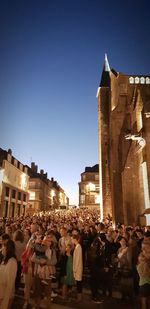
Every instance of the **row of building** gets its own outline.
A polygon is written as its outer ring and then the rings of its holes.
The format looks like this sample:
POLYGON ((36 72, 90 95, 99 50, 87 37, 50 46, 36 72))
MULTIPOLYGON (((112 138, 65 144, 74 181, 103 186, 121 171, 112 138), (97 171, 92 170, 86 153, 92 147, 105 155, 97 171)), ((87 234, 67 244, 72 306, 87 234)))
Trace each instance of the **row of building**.
POLYGON ((65 192, 53 178, 49 179, 43 169, 38 172, 38 166, 33 162, 31 163, 31 167, 23 164, 14 157, 12 154, 11 148, 7 151, 0 148, 0 217, 12 217, 21 216, 27 214, 31 214, 35 213, 39 211, 47 211, 55 208, 56 209, 65 207, 68 207, 69 203, 69 198, 66 196, 65 192))
MULTIPOLYGON (((31 214, 42 211, 48 211, 54 209, 65 209, 69 207, 69 199, 66 195, 65 192, 53 178, 49 179, 46 172, 45 174, 43 169, 38 172, 38 166, 33 162, 31 163, 31 167, 23 164, 15 158, 12 154, 12 150, 10 149, 7 151, 0 148, 0 217, 16 217, 23 216, 26 214, 31 214)), ((81 173, 81 180, 79 183, 79 207, 95 207, 99 208, 99 165, 97 164, 92 167, 86 167, 84 173, 81 173)))

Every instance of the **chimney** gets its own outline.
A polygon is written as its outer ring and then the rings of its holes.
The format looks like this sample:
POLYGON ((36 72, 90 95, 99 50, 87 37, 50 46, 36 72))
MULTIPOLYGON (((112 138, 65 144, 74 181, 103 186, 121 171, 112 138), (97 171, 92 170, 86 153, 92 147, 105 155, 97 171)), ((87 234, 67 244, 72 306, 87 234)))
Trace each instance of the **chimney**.
POLYGON ((31 168, 34 173, 37 173, 38 167, 39 166, 35 165, 35 162, 31 162, 31 168))
POLYGON ((35 162, 31 162, 31 169, 34 170, 35 166, 35 162))
POLYGON ((10 149, 8 149, 8 154, 12 155, 12 150, 10 149))

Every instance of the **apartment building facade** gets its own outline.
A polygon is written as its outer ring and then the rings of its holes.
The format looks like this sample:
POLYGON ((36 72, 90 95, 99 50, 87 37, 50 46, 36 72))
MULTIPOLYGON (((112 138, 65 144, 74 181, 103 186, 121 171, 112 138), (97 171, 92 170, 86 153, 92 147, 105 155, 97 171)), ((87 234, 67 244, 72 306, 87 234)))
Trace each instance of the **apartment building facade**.
POLYGON ((36 213, 40 211, 49 211, 55 209, 60 209, 62 205, 66 205, 66 208, 69 203, 69 200, 66 195, 64 190, 62 189, 54 178, 48 179, 47 174, 48 173, 44 173, 44 170, 40 170, 40 172, 38 172, 38 167, 39 166, 35 165, 35 162, 31 162, 31 167, 28 167, 29 175, 30 176, 29 183, 29 211, 31 214, 36 213))
POLYGON ((28 205, 28 204, 29 192, 28 194, 29 183, 28 168, 16 159, 12 154, 11 148, 7 151, 4 150, 0 148, 0 217, 19 217, 22 215, 24 216, 26 212, 28 205))
POLYGON ((81 180, 79 183, 79 207, 82 208, 86 207, 91 208, 99 208, 99 165, 97 164, 92 167, 86 167, 84 172, 82 173, 81 174, 81 180))

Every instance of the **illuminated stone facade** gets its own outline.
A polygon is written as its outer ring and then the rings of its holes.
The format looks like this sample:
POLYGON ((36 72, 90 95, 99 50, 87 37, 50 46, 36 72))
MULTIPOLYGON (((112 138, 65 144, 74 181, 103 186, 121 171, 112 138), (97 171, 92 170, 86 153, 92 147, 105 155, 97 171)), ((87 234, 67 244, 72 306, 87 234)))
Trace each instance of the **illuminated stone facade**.
POLYGON ((24 165, 12 156, 12 151, 10 150, 6 151, 0 148, 0 217, 18 217, 26 215, 31 215, 34 213, 41 211, 47 211, 53 209, 68 207, 69 203, 69 200, 64 191, 54 179, 49 180, 46 173, 42 170, 38 173, 36 164, 31 162, 31 167, 24 165))
POLYGON ((97 163, 95 166, 91 167, 87 167, 85 168, 85 172, 81 173, 81 182, 79 182, 79 207, 85 207, 92 208, 94 207, 99 208, 99 166, 97 163))
POLYGON ((48 211, 53 209, 57 209, 62 207, 65 206, 67 207, 69 203, 69 200, 66 195, 64 191, 52 177, 51 180, 49 180, 46 173, 42 170, 41 169, 39 174, 37 164, 36 166, 34 162, 31 163, 31 169, 29 166, 28 169, 30 178, 29 183, 29 212, 32 214, 41 211, 48 211))
POLYGON ((28 170, 26 166, 25 166, 20 162, 12 156, 12 152, 10 149, 6 151, 0 148, 0 217, 18 217, 25 214, 26 212, 27 207, 28 203, 28 191, 29 181, 28 170))
POLYGON ((150 224, 150 215, 141 215, 149 212, 150 204, 149 191, 150 193, 150 76, 131 76, 120 73, 110 69, 106 56, 100 84, 97 92, 98 104, 98 125, 99 147, 100 184, 100 205, 102 218, 109 214, 113 216, 113 221, 128 224, 139 223, 150 224))

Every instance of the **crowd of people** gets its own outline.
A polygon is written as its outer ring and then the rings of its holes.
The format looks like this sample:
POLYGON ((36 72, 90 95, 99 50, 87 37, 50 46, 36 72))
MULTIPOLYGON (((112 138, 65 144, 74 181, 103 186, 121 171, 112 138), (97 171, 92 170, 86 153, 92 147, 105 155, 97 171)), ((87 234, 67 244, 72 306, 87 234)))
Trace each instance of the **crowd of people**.
POLYGON ((0 218, 0 225, 1 248, 0 255, 0 309, 10 309, 13 302, 15 290, 19 289, 22 281, 24 285, 24 309, 32 302, 33 308, 40 308, 40 303, 44 298, 47 309, 53 297, 56 296, 56 291, 52 291, 52 282, 56 280, 58 284, 57 295, 63 299, 68 299, 71 292, 74 287, 76 288, 76 294, 75 301, 82 302, 82 296, 84 284, 84 273, 85 269, 89 269, 91 296, 92 301, 98 303, 105 297, 112 297, 113 285, 115 280, 119 285, 122 298, 131 300, 133 297, 140 299, 140 309, 146 309, 150 308, 150 227, 130 226, 125 226, 119 223, 114 228, 109 217, 105 222, 100 222, 99 211, 87 209, 72 209, 70 210, 53 210, 49 212, 42 212, 29 216, 17 218, 0 218))

